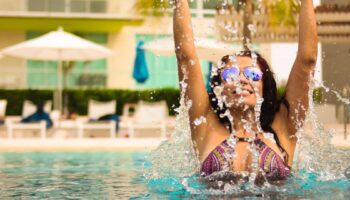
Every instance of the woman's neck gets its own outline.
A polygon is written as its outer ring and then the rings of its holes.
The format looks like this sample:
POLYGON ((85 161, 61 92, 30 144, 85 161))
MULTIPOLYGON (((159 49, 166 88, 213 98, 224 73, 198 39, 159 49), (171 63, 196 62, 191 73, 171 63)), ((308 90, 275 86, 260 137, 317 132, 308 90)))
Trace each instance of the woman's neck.
POLYGON ((258 129, 257 128, 257 124, 255 118, 255 112, 253 108, 250 108, 245 110, 239 109, 234 109, 230 110, 230 113, 233 118, 233 129, 235 130, 236 134, 236 136, 241 137, 250 137, 254 135, 258 129))

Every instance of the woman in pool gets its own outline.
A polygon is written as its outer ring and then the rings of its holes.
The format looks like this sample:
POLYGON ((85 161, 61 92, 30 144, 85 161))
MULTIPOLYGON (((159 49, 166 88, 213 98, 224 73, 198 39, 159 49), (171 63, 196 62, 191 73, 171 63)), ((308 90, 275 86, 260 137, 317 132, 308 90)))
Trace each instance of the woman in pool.
POLYGON ((200 173, 202 177, 218 174, 217 172, 231 172, 235 174, 250 174, 255 171, 258 177, 263 177, 270 182, 274 181, 285 180, 290 173, 295 148, 297 140, 296 135, 297 130, 303 123, 308 106, 308 95, 310 74, 313 73, 317 55, 317 36, 315 15, 312 0, 301 0, 299 23, 299 37, 298 52, 286 88, 286 92, 283 100, 277 102, 277 92, 275 80, 268 64, 259 54, 247 50, 223 57, 220 63, 213 68, 211 76, 211 87, 213 92, 208 94, 202 76, 200 64, 194 44, 194 38, 191 26, 191 17, 187 0, 175 0, 176 7, 173 19, 174 37, 178 64, 179 80, 183 80, 189 85, 185 90, 185 98, 192 101, 192 105, 189 110, 191 134, 194 145, 198 152, 198 157, 201 164, 200 173), (262 113, 256 111, 260 104, 262 113), (261 105, 260 96, 264 100, 261 105))

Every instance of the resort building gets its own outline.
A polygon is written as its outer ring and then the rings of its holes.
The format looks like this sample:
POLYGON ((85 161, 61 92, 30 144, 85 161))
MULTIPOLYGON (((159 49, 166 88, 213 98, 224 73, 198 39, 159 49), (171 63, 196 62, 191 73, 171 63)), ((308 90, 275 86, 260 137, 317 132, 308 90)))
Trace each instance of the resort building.
MULTIPOLYGON (((0 4, 0 49, 38 36, 61 27, 68 32, 72 32, 82 37, 104 45, 113 50, 114 55, 107 59, 90 62, 74 62, 72 70, 67 73, 68 88, 116 88, 139 89, 169 87, 177 87, 178 85, 175 56, 163 57, 146 52, 146 58, 150 75, 148 80, 143 84, 136 83, 132 77, 132 73, 137 45, 140 40, 147 42, 161 38, 172 36, 172 17, 168 15, 161 17, 148 17, 138 16, 135 12, 134 6, 136 1, 94 0, 68 0, 64 1, 56 0, 2 0, 0 4)), ((4 78, 0 80, 0 88, 27 88, 38 89, 55 88, 57 84, 57 61, 30 61, 4 56, 0 61, 0 71, 4 78)), ((210 38, 218 38, 218 34, 215 29, 217 1, 208 1, 198 0, 191 2, 191 10, 193 17, 194 30, 197 37, 210 38)), ((266 58, 271 62, 271 43, 256 43, 254 47, 261 51, 266 58)), ((209 70, 209 62, 202 60, 203 76, 206 78, 209 70)), ((240 41, 236 41, 234 45, 240 48, 240 41)))
MULTIPOLYGON (((146 52, 146 58, 150 75, 148 80, 142 84, 136 83, 132 77, 136 48, 139 41, 147 42, 161 38, 170 37, 172 33, 172 22, 170 14, 163 17, 145 17, 136 14, 134 7, 136 0, 122 1, 108 0, 3 0, 0 3, 0 49, 38 36, 50 31, 56 30, 61 27, 68 32, 72 32, 82 37, 110 48, 115 53, 110 58, 91 62, 74 62, 69 64, 74 66, 67 74, 68 88, 113 88, 140 89, 170 87, 177 87, 176 63, 175 56, 163 57, 146 52)), ((349 26, 349 12, 339 14, 335 11, 327 12, 319 11, 317 15, 319 23, 320 40, 322 43, 324 74, 318 65, 318 76, 327 81, 331 76, 332 82, 334 76, 341 77, 346 76, 345 70, 348 58, 349 26), (335 64, 342 69, 336 70, 332 67, 326 67, 335 64), (334 59, 335 55, 344 57, 334 59)), ((6 56, 0 59, 0 72, 3 76, 0 80, 0 88, 16 88, 51 89, 57 87, 57 61, 28 61, 6 56)), ((253 39, 255 49, 259 50, 271 64, 277 75, 280 86, 285 83, 294 59, 296 50, 296 28, 285 30, 279 36, 260 33, 267 30, 263 22, 256 21, 255 26, 257 31, 253 39), (274 55, 287 47, 292 49, 282 55, 274 55), (280 44, 270 42, 288 42, 280 44)), ((228 20, 237 19, 240 13, 223 13, 217 11, 217 1, 191 0, 191 8, 195 35, 199 37, 223 39, 225 35, 225 30, 220 29, 220 24, 228 20)), ((209 61, 202 61, 204 77, 208 74, 209 61)), ((339 1, 321 1, 326 4, 335 3, 342 4, 347 0, 339 1)), ((241 46, 241 40, 230 41, 234 45, 241 46)), ((343 86, 347 78, 339 78, 339 84, 343 86)), ((264 13, 260 13, 256 18, 264 21, 264 13)), ((236 1, 227 1, 235 6, 236 1)))
MULTIPOLYGON (((103 0, 14 0, 1 0, 0 5, 0 49, 39 36, 50 31, 56 30, 60 27, 67 31, 92 41, 106 46, 113 50, 114 55, 107 59, 90 62, 81 62, 69 63, 75 65, 67 75, 69 88, 124 88, 133 89, 144 88, 177 87, 176 62, 174 56, 161 58, 151 53, 146 54, 150 75, 149 81, 142 85, 138 85, 132 78, 132 73, 137 43, 141 40, 148 41, 163 37, 170 36, 172 32, 171 17, 158 18, 154 17, 145 18, 136 15, 134 8, 135 0, 127 1, 103 0)), ((48 89, 57 87, 57 61, 28 61, 7 56, 3 56, 0 62, 0 72, 3 78, 0 79, 0 88, 12 89, 17 88, 48 89)), ((208 35, 213 35, 213 30, 206 25, 210 24, 214 25, 215 3, 197 5, 195 1, 191 6, 196 20, 200 20, 201 27, 196 27, 197 33, 208 35)))
MULTIPOLYGON (((325 83, 341 93, 346 93, 348 90, 347 94, 342 94, 350 98, 350 84, 349 80, 350 66, 350 2, 347 0, 322 0, 322 5, 316 10, 318 16, 324 20, 323 24, 326 30, 327 27, 328 36, 333 34, 332 38, 326 41, 322 42, 322 57, 323 73, 322 77, 325 83)), ((332 94, 328 94, 326 97, 327 101, 332 104, 341 104, 337 99, 336 95, 332 94)))

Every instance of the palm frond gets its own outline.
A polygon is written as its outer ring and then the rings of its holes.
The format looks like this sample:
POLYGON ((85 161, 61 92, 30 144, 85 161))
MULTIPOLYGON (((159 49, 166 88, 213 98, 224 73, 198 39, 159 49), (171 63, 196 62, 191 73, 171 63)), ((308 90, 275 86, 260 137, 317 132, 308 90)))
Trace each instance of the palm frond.
POLYGON ((267 9, 267 13, 269 18, 269 25, 272 26, 287 26, 285 27, 291 26, 295 26, 297 23, 297 19, 296 17, 299 12, 300 8, 300 3, 296 0, 263 0, 263 2, 262 2, 267 9))
POLYGON ((170 6, 170 4, 168 0, 137 0, 133 8, 134 11, 138 14, 144 16, 163 16, 167 14, 168 9, 170 6))

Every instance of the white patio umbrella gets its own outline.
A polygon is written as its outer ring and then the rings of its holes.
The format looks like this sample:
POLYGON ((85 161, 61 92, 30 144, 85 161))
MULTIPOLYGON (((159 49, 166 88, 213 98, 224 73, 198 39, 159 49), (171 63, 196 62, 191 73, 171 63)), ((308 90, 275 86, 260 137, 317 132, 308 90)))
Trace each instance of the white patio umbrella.
MULTIPOLYGON (((224 56, 228 54, 231 54, 241 49, 239 49, 239 48, 223 42, 218 41, 214 39, 202 38, 196 38, 195 40, 195 44, 197 52, 199 59, 215 62, 222 58, 224 56)), ((174 42, 173 38, 163 38, 161 39, 154 40, 150 42, 149 42, 144 45, 143 46, 144 49, 153 53, 157 55, 164 56, 170 56, 175 54, 175 49, 174 42)))
POLYGON ((59 105, 58 109, 62 112, 62 61, 83 61, 100 59, 108 57, 113 54, 110 49, 81 38, 73 34, 66 32, 60 27, 57 31, 53 31, 46 34, 40 37, 29 40, 6 48, 2 50, 3 54, 22 58, 26 59, 39 60, 55 60, 59 62, 58 71, 58 91, 59 93, 56 105, 59 105))

